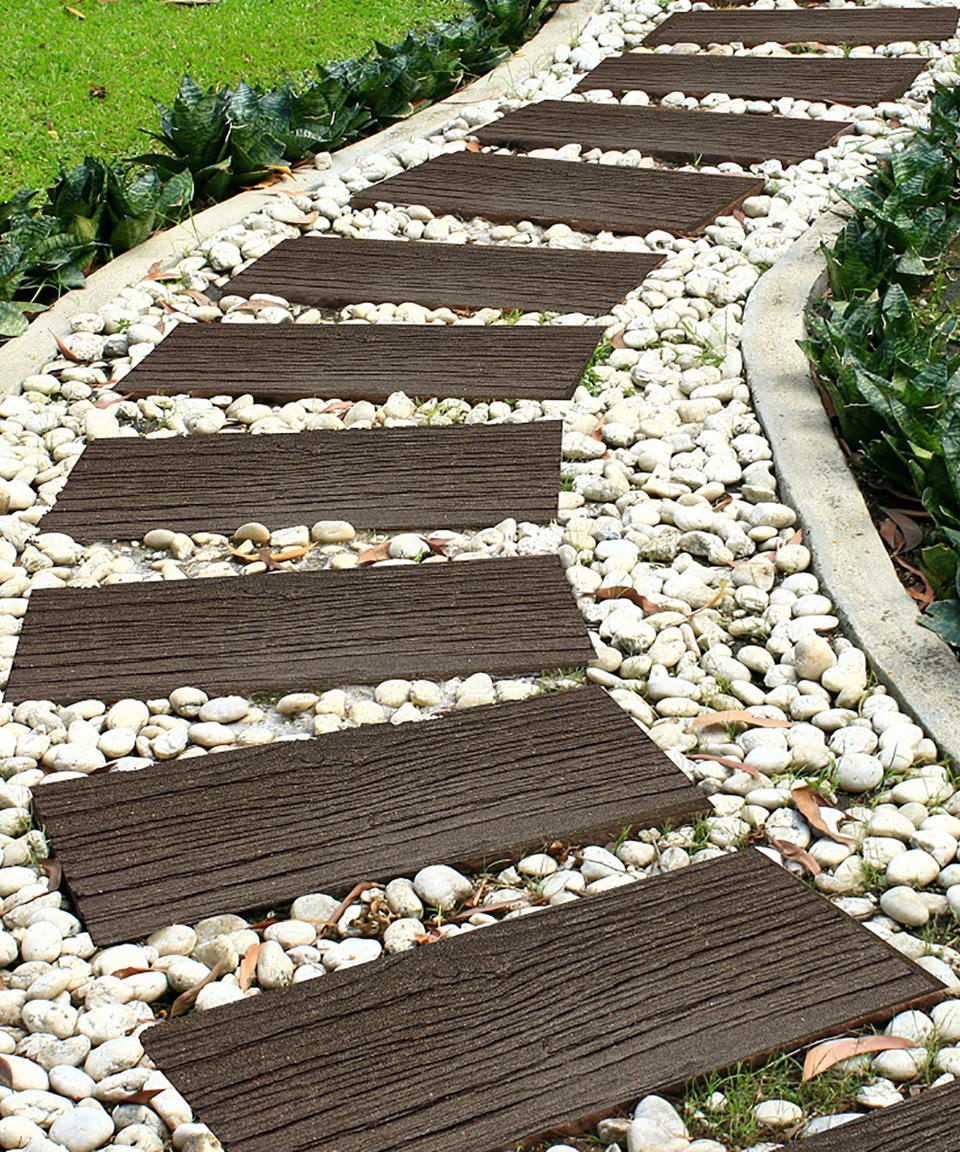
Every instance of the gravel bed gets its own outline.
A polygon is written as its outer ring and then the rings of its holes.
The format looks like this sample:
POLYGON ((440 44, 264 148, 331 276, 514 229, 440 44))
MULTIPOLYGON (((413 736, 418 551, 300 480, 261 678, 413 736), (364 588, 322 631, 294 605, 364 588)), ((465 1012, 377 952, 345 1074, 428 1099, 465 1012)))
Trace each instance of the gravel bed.
MULTIPOLYGON (((762 175, 766 189, 695 237, 587 235, 566 227, 462 221, 414 206, 349 210, 351 193, 433 156, 467 147, 472 128, 533 98, 615 101, 609 91, 570 95, 579 76, 612 52, 634 48, 664 15, 692 7, 687 1, 611 0, 578 40, 503 102, 466 107, 445 131, 335 176, 322 155, 311 194, 283 195, 92 314, 75 317, 62 354, 0 404, 0 679, 7 677, 32 589, 240 575, 278 565, 291 570, 376 564, 443 563, 536 553, 558 554, 595 642, 590 668, 507 680, 479 674, 442 683, 398 680, 315 693, 309 684, 281 697, 214 697, 189 684, 156 701, 0 704, 0 1069, 0 1147, 45 1152, 113 1150, 208 1152, 221 1146, 145 1057, 138 1036, 182 993, 222 966, 195 999, 198 1012, 549 906, 572 901, 755 844, 952 988, 960 991, 960 791, 933 743, 874 680, 863 656, 843 635, 831 601, 821 593, 795 512, 778 498, 770 446, 752 409, 739 349, 744 300, 757 279, 824 210, 924 122, 933 77, 953 85, 960 42, 851 49, 850 56, 924 54, 933 62, 902 99, 873 108, 670 94, 662 105, 856 122, 855 132, 796 166, 722 164, 700 170, 762 175), (440 864, 361 892, 346 908, 327 893, 305 893, 289 907, 170 926, 143 940, 97 950, 45 873, 46 842, 30 815, 31 790, 44 782, 376 723, 426 721, 443 710, 519 699, 588 680, 601 684, 710 798, 714 813, 691 826, 626 834, 610 845, 551 846, 470 876, 440 864), (555 524, 433 525, 388 538, 343 523, 238 525, 234 537, 173 533, 160 524, 142 540, 82 546, 41 523, 88 438, 230 434, 426 424, 521 422, 546 418, 565 420, 559 516, 555 524), (248 396, 124 398, 122 379, 176 323, 594 324, 605 347, 571 401, 481 403, 393 395, 382 406, 327 397, 271 406, 248 396), (334 314, 276 298, 222 295, 226 280, 286 237, 327 232, 350 237, 664 253, 666 262, 607 316, 475 312, 358 302, 334 314), (755 727, 723 714, 745 711, 789 726, 755 727), (820 792, 818 820, 803 815, 811 786, 820 792), (611 588, 633 588, 634 599, 597 597, 611 588), (127 1098, 159 1087, 147 1104, 127 1098)), ((751 1152, 776 1148, 778 1132, 817 1132, 960 1073, 960 1005, 950 1000, 929 1013, 903 1012, 886 1029, 917 1044, 855 1060, 864 1078, 844 1113, 819 1116, 777 1097, 758 1102, 754 1118, 765 1137, 751 1152)), ((613 1152, 732 1152, 741 1145, 692 1137, 702 1126, 689 1100, 646 1097, 632 1114, 603 1120, 592 1133, 613 1152)), ((532 154, 576 162, 657 167, 640 153, 587 151, 572 145, 532 154)), ((707 1109, 719 1117, 730 1103, 714 1092, 707 1109)), ((747 54, 785 55, 771 44, 747 54)), ((638 91, 621 102, 651 103, 638 91)))

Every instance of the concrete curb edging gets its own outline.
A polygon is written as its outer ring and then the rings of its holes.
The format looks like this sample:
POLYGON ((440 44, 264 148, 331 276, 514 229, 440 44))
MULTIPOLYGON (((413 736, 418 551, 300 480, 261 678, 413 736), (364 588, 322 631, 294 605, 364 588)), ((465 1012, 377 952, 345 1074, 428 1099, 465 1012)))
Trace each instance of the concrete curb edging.
MULTIPOLYGON (((38 371, 57 352, 53 337, 69 335, 71 318, 81 313, 94 312, 114 298, 121 289, 139 281, 155 261, 164 266, 214 233, 241 221, 243 217, 268 205, 279 191, 308 191, 319 183, 319 171, 307 166, 291 179, 268 191, 247 191, 236 195, 151 238, 113 260, 89 276, 84 288, 66 293, 32 323, 26 332, 0 347, 0 395, 19 392, 23 378, 38 371)), ((559 0, 560 6, 535 36, 488 74, 478 78, 449 97, 380 132, 334 152, 332 167, 326 171, 340 172, 371 156, 438 132, 457 115, 463 104, 501 98, 520 82, 552 63, 556 49, 573 41, 592 16, 602 10, 606 0, 559 0)))
POLYGON ((815 569, 847 632, 865 653, 878 677, 937 744, 940 751, 960 765, 960 724, 956 707, 960 688, 960 667, 950 648, 937 635, 919 624, 916 606, 903 587, 876 530, 864 500, 834 434, 804 354, 797 342, 806 336, 805 311, 809 301, 824 290, 827 264, 819 248, 838 234, 845 221, 829 212, 798 240, 777 263, 762 276, 748 297, 743 321, 742 352, 756 412, 773 447, 776 470, 785 499, 799 514, 815 569))

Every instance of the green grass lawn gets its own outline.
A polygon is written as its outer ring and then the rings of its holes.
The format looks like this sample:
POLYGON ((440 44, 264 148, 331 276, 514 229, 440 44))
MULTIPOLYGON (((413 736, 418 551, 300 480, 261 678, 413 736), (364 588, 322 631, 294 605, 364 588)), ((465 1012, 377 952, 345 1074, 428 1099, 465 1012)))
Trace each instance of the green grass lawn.
POLYGON ((388 43, 401 38, 410 28, 464 14, 458 0, 226 0, 194 7, 148 0, 3 0, 4 45, 0 58, 0 90, 6 93, 0 125, 0 199, 23 186, 45 187, 56 173, 58 159, 75 164, 88 152, 109 160, 156 148, 138 129, 156 127, 159 119, 153 100, 172 101, 181 77, 188 73, 203 85, 231 83, 241 78, 269 83, 310 70, 315 63, 360 55, 377 39, 388 43), (82 20, 67 10, 69 6, 84 14, 82 20))

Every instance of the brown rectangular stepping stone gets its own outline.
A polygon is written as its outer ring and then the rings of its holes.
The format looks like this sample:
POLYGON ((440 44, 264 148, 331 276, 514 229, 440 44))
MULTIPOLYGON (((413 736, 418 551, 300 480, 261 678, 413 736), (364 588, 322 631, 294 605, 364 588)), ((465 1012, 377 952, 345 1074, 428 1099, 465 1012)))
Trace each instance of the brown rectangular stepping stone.
POLYGON ((99 945, 139 938, 167 924, 285 904, 301 894, 317 891, 345 892, 361 879, 387 880, 439 862, 470 867, 517 856, 553 841, 605 843, 626 828, 676 821, 711 809, 705 798, 602 689, 593 687, 459 712, 428 723, 372 726, 327 736, 171 763, 139 773, 118 773, 52 784, 36 790, 35 810, 50 839, 83 922, 99 945), (170 870, 172 842, 177 845, 175 876, 170 870))
POLYGON ((149 582, 94 588, 40 589, 31 596, 5 695, 8 700, 46 699, 64 703, 85 699, 156 698, 190 684, 214 694, 274 692, 377 682, 394 677, 443 679, 483 671, 498 676, 584 666, 595 656, 560 564, 555 557, 521 557, 512 559, 149 582))
POLYGON ((668 160, 700 160, 710 163, 732 161, 747 164, 775 158, 786 164, 797 163, 830 144, 853 126, 847 122, 807 120, 769 115, 738 115, 641 106, 548 100, 526 106, 476 130, 477 139, 484 144, 508 145, 528 149, 578 143, 586 148, 624 151, 632 149, 668 160))
POLYGON ((188 533, 206 531, 231 535, 240 525, 257 520, 273 528, 310 525, 319 520, 345 520, 358 527, 381 529, 490 526, 507 517, 543 523, 556 517, 562 426, 558 420, 523 424, 405 427, 258 435, 227 434, 148 439, 139 437, 99 439, 88 443, 51 511, 43 519, 43 531, 66 532, 81 542, 139 539, 158 526, 188 533))
POLYGON ((207 1012, 147 1029, 140 1035, 146 1051, 231 1152, 357 1152, 423 1149, 433 1152, 488 1152, 509 1147, 578 1118, 610 1115, 627 1101, 776 1049, 791 1048, 875 1014, 887 1014, 909 1002, 938 998, 945 992, 938 981, 759 853, 748 850, 580 902, 528 915, 411 952, 207 1012))
POLYGON ((658 170, 639 170, 606 165, 460 152, 438 157, 353 195, 353 203, 360 208, 381 202, 424 205, 437 212, 465 217, 480 216, 492 221, 527 220, 542 224, 565 223, 588 232, 609 231, 641 235, 656 228, 678 233, 692 233, 762 188, 763 182, 753 178, 705 175, 658 170))
POLYGON ((859 105, 894 100, 906 90, 929 62, 925 59, 872 59, 821 57, 806 55, 784 58, 749 56, 722 57, 709 55, 679 56, 671 54, 631 53, 610 57, 580 81, 577 90, 606 89, 616 92, 638 89, 658 98, 677 91, 696 98, 718 92, 739 97, 754 97, 771 100, 781 97, 859 105))
POLYGON ((138 395, 189 393, 197 397, 248 392, 271 403, 317 396, 382 401, 398 390, 412 397, 454 397, 476 400, 515 398, 571 398, 603 333, 601 328, 569 325, 519 326, 322 324, 179 324, 123 379, 121 390, 138 395))
POLYGON ((663 260, 660 255, 597 251, 578 251, 406 241, 300 238, 282 242, 229 282, 224 291, 249 297, 261 292, 279 295, 291 302, 335 308, 352 303, 415 302, 430 308, 442 307, 475 310, 485 307, 603 314, 632 290, 663 260))
POLYGON ((859 1121, 851 1122, 840 1127, 786 1146, 799 1152, 960 1152, 960 1082, 923 1092, 904 1103, 881 1109, 859 1121))
POLYGON ((769 42, 866 45, 905 41, 931 41, 936 43, 953 38, 956 33, 958 14, 954 7, 846 9, 840 10, 804 9, 785 11, 762 11, 743 9, 716 11, 696 11, 672 14, 642 41, 646 45, 690 43, 703 45, 738 42, 748 47, 769 42))

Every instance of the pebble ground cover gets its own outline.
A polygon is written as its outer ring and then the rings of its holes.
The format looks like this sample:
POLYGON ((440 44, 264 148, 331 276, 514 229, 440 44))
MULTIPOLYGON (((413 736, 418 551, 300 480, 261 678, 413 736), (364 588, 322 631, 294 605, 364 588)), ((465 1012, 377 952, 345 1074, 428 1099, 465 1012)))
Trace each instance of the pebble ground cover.
POLYGON ((141 128, 156 125, 155 99, 169 105, 185 72, 204 85, 234 83, 240 78, 269 82, 310 70, 318 62, 361 55, 376 39, 390 43, 433 19, 461 16, 464 7, 455 0, 333 0, 304 4, 290 0, 240 0, 190 7, 153 0, 80 0, 67 6, 43 0, 12 0, 4 6, 4 51, 0 66, 0 82, 7 94, 0 144, 0 170, 6 195, 22 187, 45 187, 56 173, 58 159, 72 166, 87 153, 119 157, 149 150, 141 128))
MULTIPOLYGON (((0 1145, 50 1152, 129 1148, 212 1152, 220 1145, 144 1056, 138 1035, 173 999, 222 966, 195 999, 197 1012, 282 987, 543 907, 577 901, 755 844, 945 983, 960 991, 960 791, 934 744, 877 682, 820 590, 795 512, 779 498, 769 445, 751 408, 739 348, 744 300, 758 278, 822 212, 924 123, 933 79, 954 86, 959 43, 820 48, 829 55, 926 55, 932 64, 903 98, 871 108, 672 94, 663 105, 856 121, 856 131, 794 167, 770 161, 749 168, 766 179, 765 190, 691 240, 659 232, 623 237, 436 217, 421 207, 349 209, 351 192, 442 152, 463 148, 475 126, 536 96, 562 97, 607 53, 635 47, 664 15, 690 4, 610 0, 576 42, 500 104, 466 106, 444 132, 335 175, 326 156, 317 157, 316 189, 298 198, 283 196, 174 262, 175 279, 142 281, 95 314, 75 317, 69 350, 0 403, 0 672, 6 676, 32 589, 249 573, 264 570, 256 550, 308 551, 288 568, 350 568, 373 546, 378 563, 443 563, 531 553, 557 553, 596 644, 590 668, 498 681, 482 673, 441 683, 396 680, 317 693, 307 684, 281 698, 215 697, 189 683, 159 700, 0 704, 0 911, 0 1045, 11 1085, 0 1089, 0 1145), (714 813, 692 825, 624 834, 616 843, 545 849, 472 875, 438 864, 362 893, 325 936, 316 931, 340 903, 327 893, 303 893, 268 926, 231 912, 99 951, 43 872, 46 840, 29 818, 32 788, 102 768, 137 770, 161 761, 372 723, 426 722, 443 707, 473 708, 584 681, 602 684, 710 798, 714 813), (103 436, 244 434, 379 425, 514 422, 561 416, 566 421, 558 519, 554 524, 432 525, 388 539, 344 523, 239 525, 235 537, 175 534, 160 523, 140 542, 82 547, 65 535, 43 532, 42 519, 87 439, 103 436), (394 395, 385 404, 330 405, 327 397, 271 406, 251 397, 122 399, 122 378, 176 322, 228 323, 594 324, 606 347, 570 402, 471 404, 394 395), (359 302, 333 315, 274 298, 201 297, 277 242, 304 232, 363 238, 663 252, 665 263, 607 316, 475 313, 359 302), (651 615, 630 600, 596 598, 601 589, 626 586, 664 609, 651 615), (756 728, 729 715, 743 710, 785 726, 756 728), (121 1102, 131 1093, 164 1089, 146 1104, 121 1102), (443 532, 445 557, 425 546, 443 532), (448 923, 444 914, 472 909, 468 919, 448 923)), ((960 1004, 951 998, 930 1012, 902 1012, 885 1029, 911 1046, 857 1057, 803 1084, 797 1053, 693 1085, 668 1101, 652 1096, 552 1152, 603 1145, 615 1152, 768 1152, 790 1133, 823 1131, 960 1073, 960 1004)), ((649 156, 566 147, 536 153, 577 163, 654 166, 649 156)), ((645 93, 629 93, 623 103, 650 104, 645 93)), ((569 98, 613 102, 611 92, 569 98)), ((780 56, 786 50, 769 44, 751 51, 780 56)))

